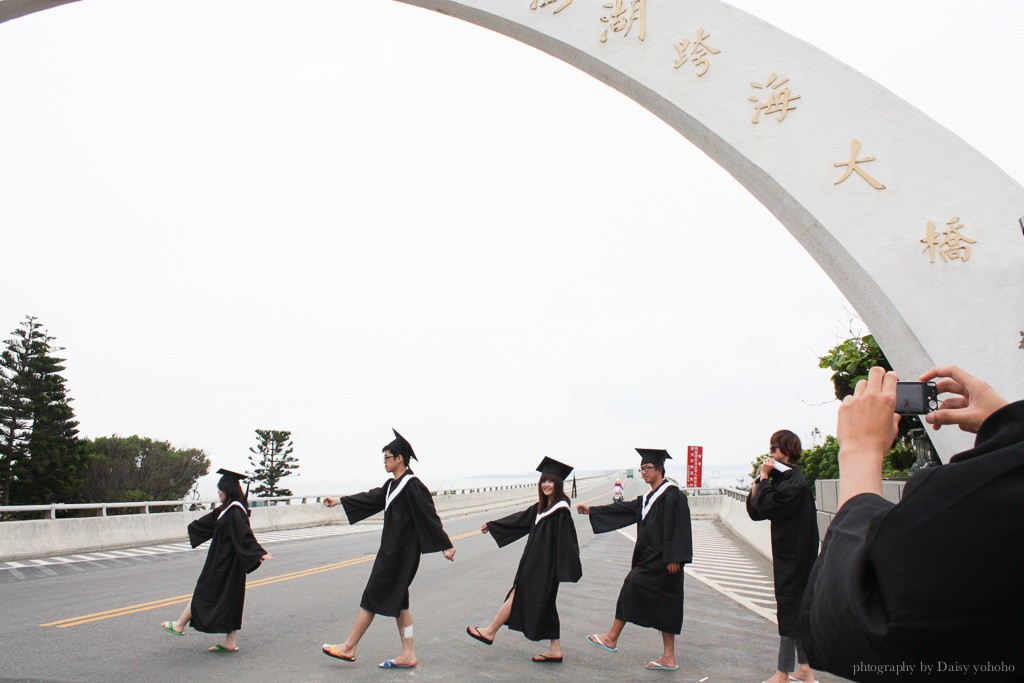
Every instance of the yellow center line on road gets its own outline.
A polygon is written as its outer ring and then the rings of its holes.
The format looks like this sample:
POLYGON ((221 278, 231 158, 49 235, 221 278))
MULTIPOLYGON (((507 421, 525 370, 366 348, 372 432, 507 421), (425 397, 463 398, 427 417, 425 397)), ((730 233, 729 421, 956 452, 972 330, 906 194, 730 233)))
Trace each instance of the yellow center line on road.
MULTIPOLYGON (((152 601, 46 623, 39 625, 45 627, 66 628, 109 619, 186 603, 192 598, 191 593, 152 601)), ((247 582, 246 588, 254 588, 306 577, 321 573, 365 563, 374 560, 377 555, 368 555, 361 557, 335 563, 247 582)), ((477 530, 468 533, 451 537, 452 542, 481 533, 477 530)))
MULTIPOLYGON (((40 624, 41 627, 67 628, 104 620, 187 603, 192 598, 191 594, 185 594, 94 613, 40 624)), ((372 554, 335 563, 247 582, 246 587, 252 588, 279 583, 369 562, 375 559, 376 555, 372 554)), ((479 529, 449 538, 452 542, 480 534, 479 529)), ((600 495, 580 502, 581 505, 605 496, 600 495)))

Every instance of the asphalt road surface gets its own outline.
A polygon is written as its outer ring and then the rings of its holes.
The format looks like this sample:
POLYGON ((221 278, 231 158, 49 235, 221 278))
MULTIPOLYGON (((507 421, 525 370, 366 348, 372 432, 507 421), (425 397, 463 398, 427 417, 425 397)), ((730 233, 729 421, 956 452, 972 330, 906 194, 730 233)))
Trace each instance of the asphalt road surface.
MULTIPOLYGON (((80 561, 0 571, 0 681, 182 681, 199 680, 296 681, 376 680, 590 680, 761 681, 773 672, 778 638, 775 623, 691 575, 686 576, 686 604, 683 631, 677 642, 678 673, 646 671, 642 665, 661 655, 660 633, 627 624, 616 653, 604 652, 584 641, 586 635, 608 629, 622 580, 629 569, 632 545, 627 536, 615 532, 594 536, 587 518, 575 514, 585 575, 578 584, 562 584, 559 595, 564 664, 535 664, 529 658, 546 650, 547 642, 532 643, 516 632, 503 630, 490 648, 466 636, 465 626, 488 624, 510 588, 525 540, 502 549, 477 530, 482 523, 525 507, 520 506, 464 516, 447 516, 443 522, 457 550, 454 564, 437 553, 424 556, 410 594, 419 666, 413 670, 380 670, 376 664, 399 654, 400 644, 394 620, 377 616, 360 645, 354 664, 328 658, 320 652, 321 643, 343 641, 351 627, 379 540, 379 526, 318 528, 303 532, 267 534, 266 547, 276 558, 250 575, 238 654, 211 654, 205 650, 220 638, 190 630, 181 638, 162 631, 160 621, 177 618, 191 593, 205 558, 205 549, 80 561)), ((588 485, 573 502, 610 503, 611 480, 588 485)), ((770 565, 737 541, 735 552, 770 575, 770 565)), ((728 534, 716 521, 694 521, 694 530, 728 534)), ((625 479, 627 498, 642 494, 643 482, 625 479)))

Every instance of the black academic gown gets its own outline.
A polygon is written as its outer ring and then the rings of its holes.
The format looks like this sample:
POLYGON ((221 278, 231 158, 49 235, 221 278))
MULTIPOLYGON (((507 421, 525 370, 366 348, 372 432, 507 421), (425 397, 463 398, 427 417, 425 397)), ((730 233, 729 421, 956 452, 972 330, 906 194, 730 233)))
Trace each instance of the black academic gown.
MULTIPOLYGON (((453 547, 442 526, 429 491, 418 478, 412 478, 396 496, 385 512, 380 546, 360 603, 363 609, 386 616, 397 617, 401 611, 409 608, 409 588, 417 572, 421 554, 443 551, 453 547)), ((342 497, 341 502, 350 524, 354 524, 384 510, 387 494, 412 472, 406 472, 399 480, 390 479, 381 487, 366 492, 342 497)))
POLYGON ((218 518, 221 513, 216 510, 192 522, 187 529, 190 542, 193 548, 210 539, 211 541, 206 560, 193 593, 191 604, 191 626, 196 630, 207 633, 227 633, 241 628, 245 593, 246 576, 261 565, 261 557, 267 553, 257 542, 251 530, 247 512, 239 506, 232 505, 218 518))
POLYGON ((784 473, 773 469, 767 480, 762 480, 757 486, 756 492, 747 496, 746 507, 749 517, 755 521, 770 520, 773 563, 774 587, 777 606, 778 630, 781 636, 800 637, 799 610, 810 572, 818 553, 819 537, 815 504, 807 482, 799 468, 793 467, 784 473))
POLYGON ((874 494, 859 494, 846 502, 833 520, 812 572, 802 608, 803 645, 812 667, 858 681, 897 680, 894 670, 878 674, 879 666, 915 665, 916 671, 899 673, 899 681, 912 677, 930 681, 980 677, 1007 680, 1024 678, 1024 509, 1024 402, 1015 402, 995 412, 980 427, 974 448, 953 457, 947 465, 918 472, 908 481, 901 502, 895 505, 874 494), (921 662, 932 668, 922 673, 921 662))
POLYGON ((576 582, 582 577, 582 572, 577 535, 569 508, 559 508, 537 522, 538 510, 535 504, 525 510, 495 521, 487 522, 488 531, 500 548, 529 535, 510 591, 515 590, 509 618, 506 624, 510 629, 522 632, 527 638, 534 641, 560 638, 560 622, 556 607, 556 599, 560 582, 576 582))
POLYGON ((673 563, 685 564, 692 562, 692 536, 689 510, 686 497, 677 487, 672 486, 653 503, 646 517, 642 519, 642 510, 646 495, 631 501, 591 507, 589 516, 594 533, 602 533, 637 524, 637 539, 632 558, 632 567, 623 584, 616 607, 616 618, 645 627, 655 628, 663 632, 679 634, 682 628, 684 596, 684 571, 672 575, 667 572, 666 565, 673 563))

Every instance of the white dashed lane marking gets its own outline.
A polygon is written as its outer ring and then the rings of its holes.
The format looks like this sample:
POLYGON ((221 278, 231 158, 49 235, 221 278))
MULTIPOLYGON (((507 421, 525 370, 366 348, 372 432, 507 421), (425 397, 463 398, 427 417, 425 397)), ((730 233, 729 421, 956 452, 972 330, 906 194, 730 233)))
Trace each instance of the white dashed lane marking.
MULTIPOLYGON (((162 554, 187 552, 193 550, 188 542, 167 544, 80 554, 14 561, 0 563, 0 571, 7 570, 29 569, 48 566, 108 560, 118 560, 135 557, 162 554)), ((261 545, 292 541, 351 534, 379 530, 379 525, 372 525, 358 526, 337 525, 314 527, 305 529, 259 533, 258 538, 261 545)))

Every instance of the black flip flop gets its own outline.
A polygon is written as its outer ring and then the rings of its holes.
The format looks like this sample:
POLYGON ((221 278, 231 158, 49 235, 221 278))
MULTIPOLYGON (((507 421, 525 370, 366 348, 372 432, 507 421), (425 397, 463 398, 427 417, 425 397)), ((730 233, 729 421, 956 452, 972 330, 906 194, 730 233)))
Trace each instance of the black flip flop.
POLYGON ((489 640, 482 636, 479 631, 479 627, 467 627, 466 632, 469 636, 489 646, 493 644, 493 639, 489 640), (472 632, 475 628, 476 633, 472 632))
POLYGON ((563 657, 547 657, 543 655, 537 655, 532 658, 532 661, 538 663, 563 663, 563 657))

